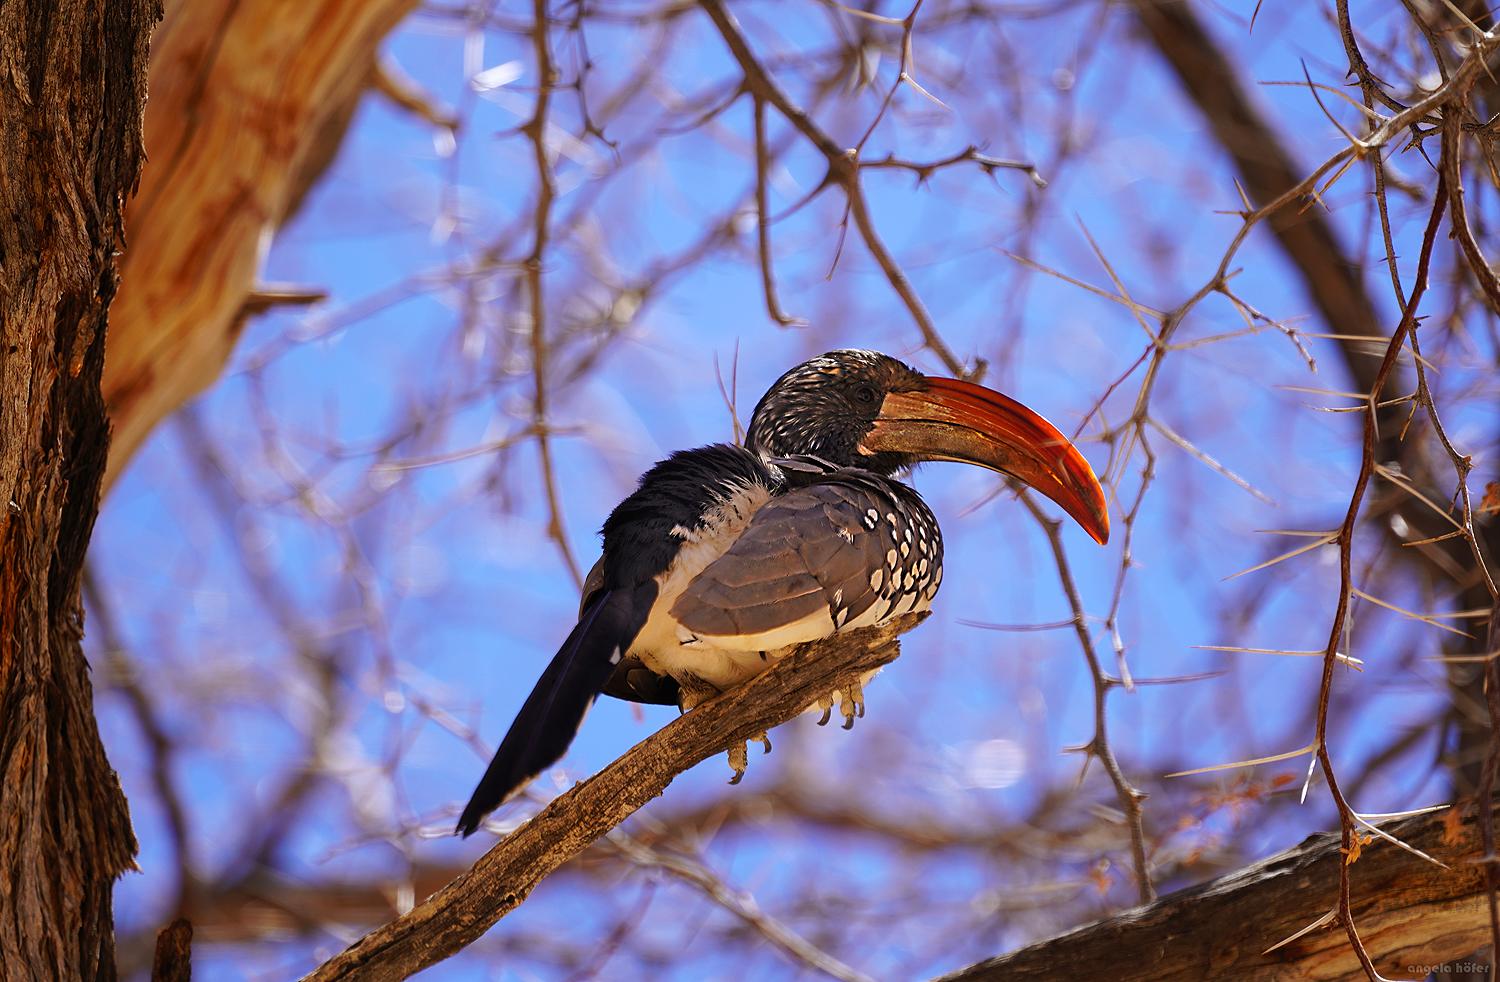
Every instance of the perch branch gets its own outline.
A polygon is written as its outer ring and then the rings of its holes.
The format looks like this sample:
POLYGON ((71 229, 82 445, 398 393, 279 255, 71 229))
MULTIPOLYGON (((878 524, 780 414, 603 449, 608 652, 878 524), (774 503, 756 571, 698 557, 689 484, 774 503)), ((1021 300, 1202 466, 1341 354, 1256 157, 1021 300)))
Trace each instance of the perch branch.
POLYGON ((396 921, 372 932, 307 976, 304 982, 326 982, 357 978, 363 982, 394 982, 449 957, 484 934, 498 920, 518 907, 540 880, 662 793, 677 775, 709 757, 790 720, 822 696, 891 661, 900 653, 896 638, 921 622, 926 613, 906 615, 882 627, 865 628, 802 646, 759 677, 694 709, 657 732, 588 780, 559 797, 477 861, 474 867, 396 921))

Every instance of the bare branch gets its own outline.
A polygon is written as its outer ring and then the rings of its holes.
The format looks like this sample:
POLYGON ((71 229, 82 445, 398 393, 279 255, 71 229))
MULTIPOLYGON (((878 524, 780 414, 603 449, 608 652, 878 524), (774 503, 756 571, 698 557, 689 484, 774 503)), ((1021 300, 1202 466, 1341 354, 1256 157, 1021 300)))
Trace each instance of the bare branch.
POLYGON ((746 83, 757 100, 771 104, 822 152, 830 167, 825 181, 837 182, 846 191, 850 211, 872 255, 885 273, 893 288, 906 305, 923 336, 925 345, 936 354, 955 377, 977 382, 985 370, 984 361, 977 360, 973 369, 967 368, 941 337, 929 313, 904 272, 887 249, 874 226, 859 183, 858 151, 842 149, 785 91, 755 55, 735 18, 721 0, 698 0, 725 40, 745 75, 746 83))
POLYGON ((753 680, 703 704, 663 728, 597 774, 561 796, 480 859, 471 870, 391 924, 368 935, 306 977, 306 982, 357 978, 365 982, 402 979, 459 951, 525 900, 538 881, 656 797, 684 770, 793 718, 824 695, 893 660, 900 653, 896 638, 921 622, 927 614, 911 614, 877 628, 864 628, 805 645, 753 680))
POLYGON ((1073 625, 1091 673, 1095 694, 1095 733, 1084 752, 1100 759, 1113 783, 1129 829, 1140 902, 1145 905, 1156 899, 1146 848, 1141 804, 1148 795, 1132 787, 1115 757, 1107 736, 1106 705, 1108 693, 1113 683, 1103 671, 1094 650, 1094 643, 1089 635, 1085 609, 1069 565, 1059 532, 1061 523, 1048 517, 1039 507, 1029 492, 1021 491, 1020 498, 1046 533, 1073 615, 1073 625))

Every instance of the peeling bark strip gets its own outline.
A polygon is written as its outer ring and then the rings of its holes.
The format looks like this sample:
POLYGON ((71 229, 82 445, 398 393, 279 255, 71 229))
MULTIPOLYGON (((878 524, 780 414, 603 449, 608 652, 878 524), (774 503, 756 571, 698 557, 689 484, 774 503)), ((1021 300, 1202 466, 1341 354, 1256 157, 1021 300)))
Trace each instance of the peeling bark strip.
POLYGON ((904 615, 883 626, 863 628, 804 645, 758 677, 695 708, 645 740, 596 775, 562 795, 483 856, 468 871, 397 920, 369 934, 307 976, 304 982, 357 979, 361 982, 394 982, 447 958, 474 941, 524 901, 539 881, 662 793, 677 775, 698 763, 788 721, 820 697, 894 660, 900 652, 897 637, 920 624, 927 613, 904 615))
POLYGON ((128 207, 131 249, 122 260, 123 284, 113 311, 104 389, 115 429, 106 488, 157 423, 193 395, 216 381, 245 321, 240 312, 255 291, 263 234, 275 231, 334 156, 360 95, 375 69, 376 48, 416 0, 169 0, 165 19, 154 40, 150 72, 151 99, 145 120, 145 140, 150 162, 141 176, 140 193, 128 207))
MULTIPOLYGON (((1367 977, 1342 931, 1332 920, 1268 954, 1266 950, 1309 926, 1335 908, 1342 856, 1339 833, 1318 833, 1292 849, 1218 879, 943 977, 939 982, 1010 982, 1025 980, 1109 979, 1113 982, 1236 982, 1240 980, 1361 980, 1367 977)), ((1350 868, 1354 914, 1365 946, 1382 977, 1405 979, 1424 977, 1434 966, 1461 960, 1489 939, 1483 868, 1473 861, 1482 854, 1478 822, 1471 810, 1448 844, 1445 811, 1380 824, 1382 830, 1447 865, 1446 870, 1379 838, 1364 846, 1350 868)))
POLYGON ((150 30, 160 15, 159 0, 8 0, 0 5, 0 832, 0 978, 7 980, 113 980, 115 975, 111 898, 114 878, 134 865, 135 842, 124 798, 99 740, 82 638, 81 571, 97 508, 110 437, 101 389, 106 312, 118 284, 114 254, 123 247, 121 204, 137 183, 142 156, 141 125, 150 30))

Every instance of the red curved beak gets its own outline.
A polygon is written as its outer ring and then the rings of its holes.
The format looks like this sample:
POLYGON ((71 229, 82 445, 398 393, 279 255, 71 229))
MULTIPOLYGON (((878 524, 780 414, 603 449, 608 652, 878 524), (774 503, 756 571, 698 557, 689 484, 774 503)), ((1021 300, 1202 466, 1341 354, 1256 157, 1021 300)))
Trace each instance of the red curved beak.
POLYGON ((863 452, 891 451, 913 455, 922 460, 952 460, 976 464, 1015 477, 1058 504, 1100 544, 1108 542, 1109 520, 1105 496, 1090 466, 1074 446, 1047 420, 1009 397, 979 385, 946 378, 927 377, 927 390, 888 393, 872 430, 860 443, 863 452))

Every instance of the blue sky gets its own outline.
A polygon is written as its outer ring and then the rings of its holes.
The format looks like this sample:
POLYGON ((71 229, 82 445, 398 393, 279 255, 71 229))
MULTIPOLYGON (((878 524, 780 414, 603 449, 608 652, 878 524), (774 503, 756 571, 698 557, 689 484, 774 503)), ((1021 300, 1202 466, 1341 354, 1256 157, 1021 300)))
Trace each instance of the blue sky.
MULTIPOLYGON (((212 877, 229 862, 287 773, 307 764, 305 734, 328 705, 296 637, 338 660, 339 722, 320 744, 328 779, 275 857, 283 873, 303 879, 395 875, 409 862, 472 859, 494 840, 441 838, 484 767, 483 755, 431 718, 436 705, 492 748, 572 623, 578 593, 546 531, 548 513, 534 443, 408 468, 501 440, 527 425, 531 392, 517 259, 528 251, 535 162, 521 133, 536 79, 527 37, 417 13, 388 40, 387 55, 465 122, 450 153, 445 133, 367 94, 335 164, 272 245, 262 279, 325 288, 327 303, 253 321, 223 379, 191 411, 229 463, 245 500, 216 504, 195 471, 184 421, 167 421, 105 501, 91 558, 181 746, 174 766, 190 805, 193 862, 212 877), (488 249, 507 259, 481 275, 455 277, 488 249), (469 80, 482 70, 509 81, 480 93, 469 80)), ((878 225, 954 351, 990 361, 988 380, 1070 431, 1147 346, 1127 308, 1018 263, 1007 251, 1112 292, 1090 238, 1140 304, 1174 307, 1210 276, 1239 224, 1232 171, 1194 110, 1118 9, 1081 5, 1051 16, 916 37, 918 77, 951 111, 903 90, 864 153, 936 160, 973 145, 1035 163, 1051 183, 1039 193, 1020 171, 948 167, 918 187, 908 172, 868 171, 864 178, 878 225)), ((620 153, 581 133, 576 98, 557 94, 559 239, 545 265, 552 322, 558 363, 571 364, 612 324, 594 370, 555 382, 556 472, 568 543, 585 569, 597 555, 596 529, 642 470, 671 450, 734 438, 714 370, 737 363, 739 417, 786 367, 835 346, 874 347, 942 372, 878 267, 852 231, 835 266, 843 199, 832 189, 775 224, 773 239, 783 306, 813 326, 779 329, 765 315, 754 243, 749 103, 743 98, 701 128, 660 136, 733 90, 736 71, 706 17, 682 15, 664 57, 643 27, 601 24, 587 34, 596 107, 643 63, 659 73, 604 129, 620 153), (636 295, 629 291, 726 220, 735 242, 636 295)), ((1138 521, 1119 617, 1132 672, 1141 679, 1224 672, 1217 678, 1110 695, 1111 742, 1164 829, 1191 810, 1165 773, 1291 750, 1309 742, 1318 660, 1215 653, 1194 645, 1323 648, 1339 582, 1328 547, 1243 579, 1224 579, 1300 543, 1256 529, 1331 529, 1342 517, 1357 466, 1356 417, 1309 408, 1346 403, 1283 387, 1349 389, 1330 341, 1310 340, 1318 372, 1275 330, 1172 353, 1152 401, 1157 418, 1276 502, 1265 503, 1155 434, 1156 477, 1138 521)), ((944 526, 948 572, 933 615, 869 691, 869 717, 851 733, 794 723, 738 789, 751 795, 793 766, 811 767, 831 798, 855 794, 899 816, 938 814, 969 824, 1015 821, 1076 779, 1081 759, 1061 752, 1092 737, 1092 687, 1071 632, 998 633, 960 623, 1046 624, 1069 616, 1050 551, 1027 513, 982 470, 942 463, 912 476, 944 526)), ((1354 646, 1371 670, 1336 679, 1334 761, 1351 769, 1393 730, 1428 718, 1443 701, 1438 631, 1364 606, 1355 611, 1354 646)), ((775 914, 811 874, 863 898, 888 892, 900 866, 877 843, 786 829, 714 840, 705 857, 775 914)), ((944 917, 1023 875, 949 858, 928 869, 927 906, 895 931, 851 923, 848 960, 877 977, 927 977, 1060 927, 1044 913, 991 924, 992 934, 937 961, 912 959, 944 917)), ((1267 4, 1247 34, 1248 4, 1198 7, 1251 80, 1341 82, 1338 38, 1317 8, 1267 4)), ((134 725, 118 695, 100 694, 101 726, 133 807, 144 869, 117 889, 121 931, 156 923, 174 890, 171 856, 134 725)), ((752 3, 733 8, 798 100, 817 95, 790 70, 854 24, 814 3, 752 3)), ((572 881, 543 888, 496 933, 591 936, 639 887, 591 895, 572 881)), ((1323 329, 1265 230, 1239 252, 1234 290, 1269 316, 1315 334, 1323 329)), ((601 700, 561 767, 558 788, 595 771, 675 713, 601 700)), ((254 951, 199 947, 203 978, 288 977, 343 944, 335 935, 254 951)), ((1260 86, 1256 93, 1305 167, 1337 151, 1341 137, 1303 89, 1260 86)), ((1487 451, 1492 431, 1478 340, 1443 364, 1454 429, 1471 451, 1487 451)), ((772 113, 772 211, 784 212, 820 183, 822 159, 772 113)), ((1418 755, 1361 790, 1356 807, 1382 813, 1441 800, 1447 790, 1418 755)), ((1109 611, 1123 537, 1102 550, 1070 523, 1062 535, 1089 613, 1109 611)), ((1325 788, 1315 783, 1305 807, 1281 810, 1240 846, 1250 856, 1278 850, 1333 822, 1325 788)), ((851 94, 833 85, 816 115, 843 142, 860 138, 895 72, 886 49, 874 90, 851 94)), ((787 965, 770 952, 747 966, 698 941, 678 970, 683 978, 782 978, 787 965)), ((1368 176, 1358 169, 1324 197, 1348 246, 1366 241, 1368 176)), ((677 780, 660 806, 675 812, 723 794, 727 765, 710 760, 677 780)), ((1213 297, 1190 314, 1176 340, 1207 338, 1245 326, 1228 301, 1213 297)), ((538 978, 480 952, 428 971, 429 978, 538 978)), ((1426 205, 1393 198, 1404 266, 1410 268, 1426 205)), ((1398 603, 1443 604, 1401 576, 1377 585, 1398 603)), ((1079 444, 1099 471, 1109 460, 1094 419, 1079 444)), ((1139 371, 1104 406, 1115 422, 1129 413, 1139 371)), ((1094 912, 1129 903, 1134 888, 1119 873, 1094 912)), ((1387 13, 1356 11, 1373 38, 1399 29, 1387 13)), ((1114 803, 1096 767, 1078 802, 1114 803)), ((568 76, 580 51, 557 30, 557 60, 568 76)), ((1056 875, 1066 881, 1099 857, 1067 855, 1056 875)), ((1128 502, 1141 480, 1136 456, 1117 487, 1128 502)), ((1425 182, 1425 164, 1408 153, 1393 166, 1425 182)), ((673 887, 672 910, 696 909, 692 892, 673 887)), ((1261 771, 1301 775, 1305 758, 1261 771)))

